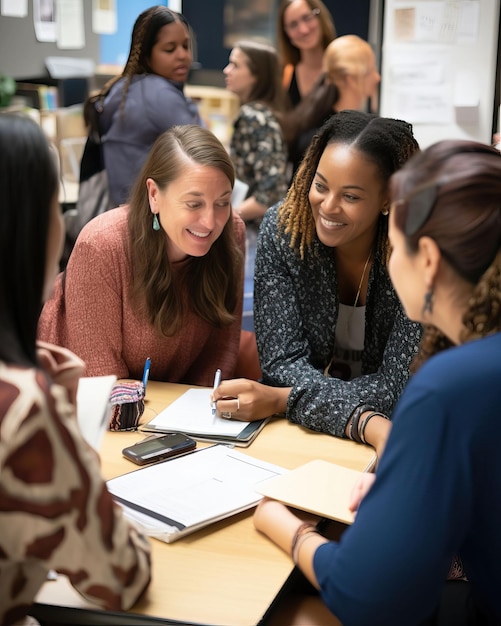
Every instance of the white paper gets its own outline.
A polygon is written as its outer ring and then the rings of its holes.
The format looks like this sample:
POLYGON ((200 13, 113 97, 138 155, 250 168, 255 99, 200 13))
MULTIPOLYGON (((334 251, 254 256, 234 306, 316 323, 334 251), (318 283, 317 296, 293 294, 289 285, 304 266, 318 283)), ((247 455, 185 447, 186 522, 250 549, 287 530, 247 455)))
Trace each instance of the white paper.
POLYGON ((85 47, 84 13, 83 12, 83 0, 57 0, 56 8, 57 18, 57 46, 61 49, 81 49, 85 47))
POLYGON ((239 179, 235 179, 231 199, 232 207, 237 210, 240 205, 246 198, 249 187, 249 185, 239 179))
POLYGON ((43 42, 55 42, 57 38, 56 21, 56 14, 57 8, 54 0, 33 0, 33 14, 35 34, 38 41, 43 42))
POLYGON ((1 0, 0 9, 1 16, 20 17, 26 17, 28 14, 28 0, 1 0))
POLYGON ((80 378, 77 393, 77 417, 80 429, 84 437, 92 447, 98 450, 108 425, 111 413, 110 397, 113 386, 117 379, 116 376, 110 375, 111 376, 89 377, 80 378))
POLYGON ((390 108, 384 115, 405 120, 414 124, 449 124, 453 122, 454 116, 453 105, 453 90, 452 77, 453 73, 450 48, 445 46, 427 45, 421 45, 417 56, 413 46, 401 44, 399 45, 387 45, 384 50, 389 59, 390 86, 388 93, 390 108))
POLYGON ((223 445, 215 445, 180 457, 152 465, 108 481, 107 486, 112 495, 124 501, 120 503, 128 517, 141 524, 148 534, 168 542, 172 541, 206 525, 252 507, 258 503, 262 496, 255 489, 257 484, 286 472, 282 467, 261 461, 223 445), (133 509, 126 504, 131 503, 172 520, 171 524, 133 509))
POLYGON ((249 425, 249 421, 228 420, 212 415, 210 399, 213 390, 209 388, 191 388, 182 395, 150 421, 147 426, 169 431, 179 431, 189 434, 203 434, 209 437, 214 435, 232 437, 237 436, 249 425))
POLYGON ((477 43, 478 39, 480 4, 479 0, 463 0, 455 2, 434 1, 418 2, 406 2, 404 6, 400 6, 396 8, 393 15, 394 21, 394 41, 439 43, 454 44, 477 43))
POLYGON ((117 21, 116 0, 93 0, 92 23, 93 32, 100 34, 114 34, 117 30, 117 21))

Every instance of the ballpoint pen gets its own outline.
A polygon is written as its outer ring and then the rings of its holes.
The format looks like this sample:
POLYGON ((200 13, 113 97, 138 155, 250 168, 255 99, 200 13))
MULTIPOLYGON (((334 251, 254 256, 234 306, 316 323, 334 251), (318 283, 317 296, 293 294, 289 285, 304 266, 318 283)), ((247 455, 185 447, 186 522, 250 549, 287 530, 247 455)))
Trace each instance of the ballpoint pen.
MULTIPOLYGON (((221 370, 217 368, 214 379, 213 391, 217 390, 216 389, 219 385, 221 381, 221 370)), ((216 414, 216 402, 214 399, 211 404, 212 411, 212 415, 215 416, 216 414)))
POLYGON ((142 385, 143 383, 144 393, 146 390, 146 386, 148 381, 150 369, 151 361, 152 360, 148 357, 146 360, 143 372, 142 385))

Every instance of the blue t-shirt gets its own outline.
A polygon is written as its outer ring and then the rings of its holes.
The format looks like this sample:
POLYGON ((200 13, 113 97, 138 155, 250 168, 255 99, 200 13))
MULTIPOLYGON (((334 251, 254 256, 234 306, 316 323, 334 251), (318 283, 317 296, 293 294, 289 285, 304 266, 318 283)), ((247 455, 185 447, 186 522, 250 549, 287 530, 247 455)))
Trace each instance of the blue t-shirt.
POLYGON ((314 558, 314 567, 324 601, 345 626, 368 624, 372 626, 412 626, 420 623, 432 613, 438 601, 454 555, 461 558, 477 604, 491 617, 490 624, 501 624, 501 459, 499 437, 501 421, 501 333, 445 351, 429 360, 409 382, 394 413, 394 424, 372 488, 362 503, 353 525, 347 529, 339 543, 332 542, 319 547, 314 558))

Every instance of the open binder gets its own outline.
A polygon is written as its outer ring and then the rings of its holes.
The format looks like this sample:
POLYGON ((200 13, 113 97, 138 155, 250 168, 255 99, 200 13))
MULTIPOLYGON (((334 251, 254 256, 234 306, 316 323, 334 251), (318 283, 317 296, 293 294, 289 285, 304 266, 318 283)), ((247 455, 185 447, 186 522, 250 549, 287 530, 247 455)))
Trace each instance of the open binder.
POLYGON ((269 418, 250 422, 225 419, 212 415, 210 400, 212 389, 208 388, 190 388, 153 419, 147 423, 141 426, 140 430, 147 432, 164 433, 178 432, 186 434, 198 440, 225 443, 246 447, 252 442, 267 422, 269 418))
POLYGON ((224 445, 213 445, 169 460, 145 467, 108 481, 107 486, 114 499, 121 505, 126 516, 140 526, 145 534, 169 543, 208 525, 253 507, 263 498, 257 490, 259 484, 284 472, 283 468, 257 459, 224 445))

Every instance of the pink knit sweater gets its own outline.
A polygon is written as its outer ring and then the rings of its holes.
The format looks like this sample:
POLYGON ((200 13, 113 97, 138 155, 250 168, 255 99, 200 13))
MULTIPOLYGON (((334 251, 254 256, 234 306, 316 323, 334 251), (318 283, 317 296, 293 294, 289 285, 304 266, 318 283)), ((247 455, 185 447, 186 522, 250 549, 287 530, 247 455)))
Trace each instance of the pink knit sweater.
MULTIPOLYGON (((164 337, 155 330, 142 312, 129 303, 128 290, 131 280, 131 272, 128 242, 127 207, 119 207, 96 217, 82 230, 67 265, 64 288, 62 273, 57 279, 53 295, 43 308, 39 328, 39 338, 70 349, 85 361, 87 376, 114 374, 119 378, 141 379, 146 358, 151 357, 150 379, 206 386, 212 386, 216 369, 220 367, 224 379, 233 376, 239 345, 243 296, 243 274, 235 314, 235 322, 229 327, 217 329, 193 313, 187 313, 183 329, 174 337, 164 337)), ((245 251, 245 224, 235 213, 233 219, 237 243, 245 251)))

